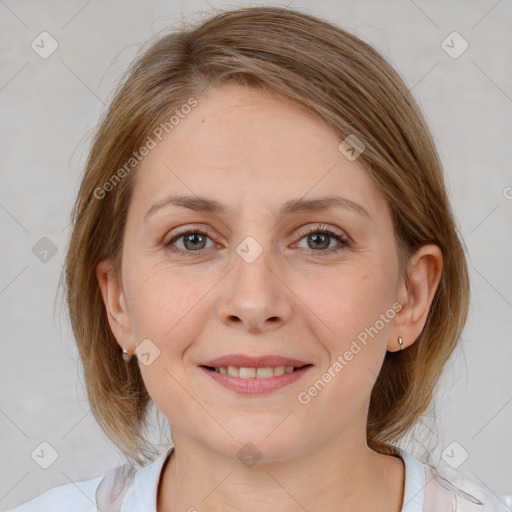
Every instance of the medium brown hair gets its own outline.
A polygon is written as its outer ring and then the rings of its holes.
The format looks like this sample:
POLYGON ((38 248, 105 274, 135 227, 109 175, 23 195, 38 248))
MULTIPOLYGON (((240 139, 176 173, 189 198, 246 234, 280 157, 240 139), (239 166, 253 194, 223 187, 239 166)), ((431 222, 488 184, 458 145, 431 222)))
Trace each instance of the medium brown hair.
POLYGON ((366 147, 359 157, 390 205, 402 276, 406 276, 408 259, 421 245, 436 244, 443 252, 443 270, 423 331, 416 342, 403 351, 386 352, 385 360, 371 394, 367 427, 367 446, 381 453, 395 453, 392 444, 406 435, 429 406, 438 379, 459 338, 467 317, 469 294, 468 272, 463 248, 446 193, 441 164, 428 127, 411 93, 395 70, 371 46, 341 28, 303 12, 277 7, 254 7, 219 12, 190 26, 185 25, 153 42, 126 72, 96 133, 72 216, 73 227, 65 262, 65 284, 71 322, 83 366, 86 388, 92 411, 103 430, 133 464, 145 464, 156 456, 144 433, 151 399, 143 382, 136 357, 128 364, 121 358, 117 342, 109 326, 96 275, 96 265, 103 260, 112 260, 119 270, 125 224, 136 166, 99 197, 98 190, 113 178, 160 124, 192 98, 200 101, 202 90, 226 82, 267 89, 305 106, 343 139, 354 134, 366 147))

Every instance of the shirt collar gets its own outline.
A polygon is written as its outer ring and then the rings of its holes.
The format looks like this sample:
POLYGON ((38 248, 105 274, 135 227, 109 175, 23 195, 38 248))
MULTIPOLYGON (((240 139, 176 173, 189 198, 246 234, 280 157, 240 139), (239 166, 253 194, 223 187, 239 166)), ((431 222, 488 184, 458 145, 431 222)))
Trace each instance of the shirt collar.
MULTIPOLYGON (((152 463, 139 469, 134 476, 133 489, 133 499, 134 505, 133 510, 138 511, 143 510, 149 512, 156 512, 157 496, 158 486, 163 466, 174 450, 174 446, 152 463)), ((401 512, 422 512, 424 503, 425 487, 425 465, 418 460, 399 447, 396 447, 400 456, 404 462, 405 470, 405 482, 403 500, 403 504, 401 512)), ((125 510, 123 506, 122 512, 131 512, 131 509, 125 510)))
POLYGON ((156 512, 158 486, 163 466, 174 450, 172 446, 167 452, 163 454, 152 463, 139 469, 134 476, 133 489, 133 507, 130 506, 126 511, 122 507, 122 512, 139 512, 142 510, 146 512, 156 512))
POLYGON ((425 474, 425 466, 422 462, 408 454, 407 452, 400 448, 396 447, 404 463, 405 469, 405 482, 402 508, 400 512, 422 512, 424 504, 426 479, 425 474))

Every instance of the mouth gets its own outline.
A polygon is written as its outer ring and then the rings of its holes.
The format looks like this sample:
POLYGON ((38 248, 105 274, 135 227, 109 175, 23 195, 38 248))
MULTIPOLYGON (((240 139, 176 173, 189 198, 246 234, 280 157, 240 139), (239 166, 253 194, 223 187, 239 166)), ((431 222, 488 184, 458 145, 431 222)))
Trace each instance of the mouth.
POLYGON ((291 366, 284 366, 252 367, 223 366, 217 367, 200 365, 210 371, 233 377, 244 379, 249 379, 253 378, 262 379, 266 379, 292 373, 307 367, 312 366, 310 363, 299 367, 291 366))
POLYGON ((276 391, 295 382, 304 376, 314 365, 308 363, 295 365, 288 365, 262 366, 261 363, 254 366, 238 366, 232 365, 222 366, 200 365, 201 370, 211 379, 225 388, 240 394, 251 394, 256 395, 267 394, 271 392, 276 391))

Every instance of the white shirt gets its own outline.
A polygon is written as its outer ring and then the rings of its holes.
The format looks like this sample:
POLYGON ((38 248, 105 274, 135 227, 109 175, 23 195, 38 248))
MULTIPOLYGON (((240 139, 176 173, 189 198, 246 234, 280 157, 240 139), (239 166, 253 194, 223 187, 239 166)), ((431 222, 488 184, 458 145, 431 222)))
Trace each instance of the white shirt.
MULTIPOLYGON (((157 512, 156 506, 157 490, 160 476, 164 463, 175 448, 171 448, 152 463, 130 473, 128 465, 120 466, 101 476, 88 480, 52 488, 34 499, 8 512, 98 512, 157 512)), ((399 453, 405 465, 405 482, 402 512, 511 512, 505 504, 507 498, 496 495, 475 480, 471 480, 458 471, 444 468, 440 469, 425 464, 398 447, 399 453)))

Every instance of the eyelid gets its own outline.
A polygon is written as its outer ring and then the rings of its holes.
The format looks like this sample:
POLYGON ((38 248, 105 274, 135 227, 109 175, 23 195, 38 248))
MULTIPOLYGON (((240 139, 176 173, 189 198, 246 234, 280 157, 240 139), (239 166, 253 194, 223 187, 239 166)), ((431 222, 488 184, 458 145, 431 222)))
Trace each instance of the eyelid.
POLYGON ((352 248, 354 245, 350 236, 338 228, 331 227, 321 223, 316 225, 310 226, 300 231, 297 243, 310 234, 315 233, 324 233, 337 241, 339 245, 322 251, 315 251, 311 249, 310 250, 314 255, 331 254, 336 253, 343 249, 352 248))
POLYGON ((346 240, 347 242, 350 241, 350 237, 343 230, 324 224, 321 223, 313 225, 308 225, 308 227, 299 229, 299 233, 302 237, 311 233, 318 232, 327 232, 332 233, 346 240))
POLYGON ((164 238, 164 243, 168 243, 175 238, 188 233, 192 232, 197 233, 201 233, 211 238, 209 234, 211 228, 207 228, 200 225, 191 224, 191 225, 182 226, 177 228, 170 233, 166 234, 164 238))

